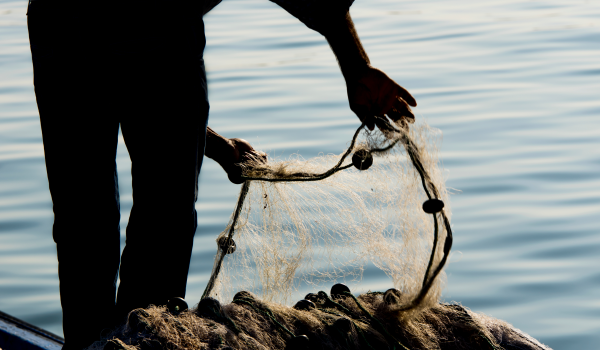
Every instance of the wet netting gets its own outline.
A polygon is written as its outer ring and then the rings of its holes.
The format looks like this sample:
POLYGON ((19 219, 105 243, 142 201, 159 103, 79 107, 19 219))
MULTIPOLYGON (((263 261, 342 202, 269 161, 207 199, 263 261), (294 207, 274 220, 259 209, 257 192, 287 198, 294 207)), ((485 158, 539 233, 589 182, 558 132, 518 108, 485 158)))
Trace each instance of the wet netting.
POLYGON ((448 215, 447 196, 436 155, 437 133, 423 124, 407 128, 398 128, 384 119, 379 119, 380 129, 370 132, 362 125, 355 133, 346 152, 340 155, 325 155, 306 161, 297 156, 286 160, 252 164, 248 168, 235 211, 227 228, 218 237, 218 252, 211 277, 203 296, 211 296, 223 301, 230 300, 236 290, 251 291, 267 301, 288 303, 292 293, 300 288, 317 289, 337 281, 360 281, 364 269, 377 269, 388 275, 394 286, 407 297, 405 309, 415 309, 437 303, 441 290, 440 274, 449 252, 452 240, 448 215), (225 254, 235 249, 234 254, 225 254))
POLYGON ((248 162, 242 176, 244 183, 228 226, 217 238, 217 252, 211 276, 202 298, 196 308, 189 310, 183 299, 172 298, 167 306, 156 306, 132 311, 126 323, 91 348, 121 349, 456 349, 545 349, 541 344, 503 322, 474 313, 459 305, 443 304, 439 302, 444 280, 443 268, 448 258, 452 242, 448 197, 437 156, 437 146, 441 140, 441 133, 421 122, 413 125, 393 124, 384 118, 376 118, 377 130, 370 131, 362 124, 351 137, 347 150, 339 155, 324 155, 307 161, 298 156, 263 163, 259 159, 248 162), (389 277, 391 288, 385 292, 368 292, 356 297, 344 283, 359 285, 378 272, 389 277), (293 296, 323 289, 335 283, 330 292, 309 293, 291 307, 293 296))
POLYGON ((215 298, 203 298, 195 309, 187 310, 183 299, 171 299, 168 306, 137 309, 131 312, 126 323, 110 334, 106 340, 93 343, 91 350, 122 350, 197 349, 218 349, 222 350, 245 349, 269 350, 274 349, 298 350, 327 349, 362 349, 369 350, 392 349, 403 350, 408 349, 547 350, 545 346, 506 323, 471 311, 459 305, 437 304, 416 314, 410 319, 403 318, 397 310, 403 297, 395 288, 384 292, 368 293, 355 297, 340 285, 334 285, 330 296, 326 292, 311 293, 292 307, 261 300, 251 293, 243 291, 236 294, 231 303, 222 306, 215 298))

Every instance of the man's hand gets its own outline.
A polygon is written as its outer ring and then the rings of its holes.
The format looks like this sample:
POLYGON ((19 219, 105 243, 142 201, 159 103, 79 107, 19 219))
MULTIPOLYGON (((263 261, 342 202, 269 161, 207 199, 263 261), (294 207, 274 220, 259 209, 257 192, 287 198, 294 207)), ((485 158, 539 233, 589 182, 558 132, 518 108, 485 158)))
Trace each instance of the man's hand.
POLYGON ((246 140, 238 138, 229 139, 232 148, 231 151, 232 157, 221 165, 226 172, 230 181, 235 184, 240 184, 244 182, 241 178, 244 166, 250 166, 259 162, 267 163, 267 155, 262 152, 256 151, 246 140))
POLYGON ((215 132, 212 128, 208 127, 205 152, 206 156, 216 161, 226 172, 230 181, 235 184, 239 184, 243 183, 242 177, 243 167, 267 161, 267 157, 265 153, 257 151, 245 140, 237 138, 228 139, 215 132))
POLYGON ((408 123, 414 122, 414 117, 409 106, 416 106, 416 102, 412 95, 382 71, 371 66, 368 56, 360 41, 349 12, 343 16, 330 18, 323 32, 337 59, 346 82, 350 107, 361 121, 366 121, 366 125, 370 130, 374 129, 375 124, 372 117, 377 116, 382 117, 386 115, 399 126, 404 127, 408 123))
POLYGON ((409 106, 416 106, 416 102, 413 96, 405 89, 399 85, 381 70, 368 65, 365 69, 362 69, 360 73, 347 80, 347 90, 350 107, 352 111, 356 114, 361 121, 366 121, 366 126, 372 131, 375 125, 373 116, 382 116, 386 115, 395 123, 400 126, 406 126, 406 123, 413 123, 415 118, 409 106))

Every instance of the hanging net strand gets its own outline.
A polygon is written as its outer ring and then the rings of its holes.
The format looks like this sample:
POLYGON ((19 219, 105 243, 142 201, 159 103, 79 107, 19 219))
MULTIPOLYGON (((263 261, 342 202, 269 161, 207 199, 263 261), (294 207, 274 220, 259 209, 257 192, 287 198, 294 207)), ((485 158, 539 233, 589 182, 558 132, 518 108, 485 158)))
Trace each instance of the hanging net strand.
MULTIPOLYGON (((380 134, 369 132, 365 127, 366 121, 356 130, 347 149, 333 165, 321 171, 308 171, 304 168, 289 167, 284 163, 279 164, 263 163, 259 160, 247 165, 242 176, 244 182, 231 220, 225 232, 221 234, 218 240, 218 249, 212 273, 202 297, 212 296, 220 278, 226 254, 233 251, 230 247, 236 247, 233 238, 240 229, 255 234, 260 231, 282 241, 272 243, 281 245, 280 250, 262 247, 263 251, 254 253, 258 260, 249 265, 263 268, 261 277, 267 286, 258 286, 265 294, 274 293, 272 289, 288 289, 292 286, 295 273, 304 256, 305 246, 311 245, 311 237, 294 238, 290 230, 297 232, 310 231, 311 226, 320 225, 320 221, 337 220, 332 218, 327 219, 324 210, 318 209, 318 220, 308 222, 313 212, 306 212, 306 206, 311 207, 310 198, 304 194, 308 189, 302 191, 298 200, 300 204, 293 208, 286 201, 287 192, 280 187, 264 187, 269 183, 276 184, 313 182, 317 181, 331 184, 333 180, 328 179, 344 170, 354 167, 360 170, 365 170, 373 164, 373 156, 385 156, 390 154, 400 146, 406 152, 407 158, 417 174, 427 199, 423 205, 423 211, 433 216, 433 242, 424 274, 417 293, 397 307, 395 311, 408 311, 421 306, 441 273, 446 262, 452 245, 452 233, 449 220, 446 214, 440 191, 434 182, 427 168, 432 163, 431 159, 425 159, 407 125, 401 125, 399 129, 383 117, 374 117, 380 134), (248 199, 251 183, 261 184, 258 190, 264 189, 264 194, 260 199, 263 203, 263 227, 248 222, 253 214, 250 208, 256 204, 256 199, 248 199), (299 248, 299 252, 295 257, 297 261, 283 257, 282 249, 288 248, 281 244, 287 239, 298 240, 293 242, 299 248), (287 226, 277 222, 277 214, 283 211, 287 214, 291 223, 287 226), (445 233, 445 239, 441 253, 439 250, 440 230, 440 219, 445 233), (358 139, 360 134, 364 134, 367 140, 359 144, 358 139), (345 164, 346 160, 353 153, 352 162, 345 164), (276 277, 278 267, 283 277, 276 277), (265 260, 261 261, 260 253, 265 260), (279 196, 272 200, 273 195, 279 196)), ((363 200, 351 199, 364 206, 369 205, 363 200)), ((328 232, 329 227, 319 227, 319 231, 328 232)), ((335 269, 333 274, 344 274, 335 269)), ((355 229, 364 229, 354 224, 355 229)), ((348 197, 355 195, 349 192, 348 197)))

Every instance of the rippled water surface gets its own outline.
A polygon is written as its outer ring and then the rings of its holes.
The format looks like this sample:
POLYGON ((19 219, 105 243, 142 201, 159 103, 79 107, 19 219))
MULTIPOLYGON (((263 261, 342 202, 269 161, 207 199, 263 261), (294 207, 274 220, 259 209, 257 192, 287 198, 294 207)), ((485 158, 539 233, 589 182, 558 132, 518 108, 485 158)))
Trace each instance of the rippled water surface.
MULTIPOLYGON (((356 25, 373 64, 382 69, 413 93, 419 104, 416 115, 444 132, 441 157, 447 172, 447 185, 455 190, 452 202, 455 242, 444 300, 457 301, 468 307, 505 320, 556 349, 598 349, 600 342, 600 61, 600 2, 593 0, 502 1, 360 0, 351 8, 356 25)), ((206 53, 211 105, 210 125, 225 136, 244 138, 275 156, 298 152, 307 158, 344 149, 358 123, 347 106, 344 83, 334 58, 324 39, 266 0, 226 0, 206 17, 208 43, 206 53)), ((61 320, 55 250, 51 235, 52 213, 45 172, 40 130, 32 83, 32 73, 25 18, 26 1, 0 0, 0 309, 61 335, 61 320)), ((199 300, 212 265, 215 235, 222 230, 234 206, 239 187, 229 183, 217 164, 208 160, 202 170, 199 221, 189 281, 189 301, 199 300)), ((131 202, 129 157, 121 141, 118 157, 124 228, 131 202)), ((364 277, 366 288, 385 289, 391 284, 387 279, 364 277)))

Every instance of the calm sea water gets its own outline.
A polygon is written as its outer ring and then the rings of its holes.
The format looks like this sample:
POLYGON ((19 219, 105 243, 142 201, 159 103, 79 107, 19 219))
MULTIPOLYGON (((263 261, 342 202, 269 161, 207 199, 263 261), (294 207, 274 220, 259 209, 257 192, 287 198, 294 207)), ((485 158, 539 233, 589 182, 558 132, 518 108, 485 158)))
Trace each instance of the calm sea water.
MULTIPOLYGON (((406 0, 358 0, 351 12, 373 64, 384 70, 413 93, 419 104, 416 115, 444 132, 441 157, 447 172, 447 186, 456 189, 452 201, 455 242, 444 298, 507 321, 556 349, 600 349, 600 328, 600 2, 593 0, 502 0, 476 1, 406 0)), ((225 136, 244 138, 273 155, 301 154, 306 158, 343 150, 358 123, 347 106, 344 83, 326 41, 267 0, 226 0, 206 17, 208 43, 206 53, 211 105, 210 125, 225 136)), ((55 249, 51 236, 52 213, 45 172, 40 129, 32 84, 32 72, 25 18, 26 1, 0 0, 0 309, 56 333, 62 334, 55 249)), ((239 187, 229 183, 217 164, 208 160, 202 170, 199 223, 188 286, 188 301, 199 300, 212 265, 215 235, 222 230, 234 206, 239 187)), ((121 140, 118 159, 124 228, 131 203, 129 157, 121 140)), ((365 276, 363 288, 386 289, 392 284, 384 278, 365 276)))

